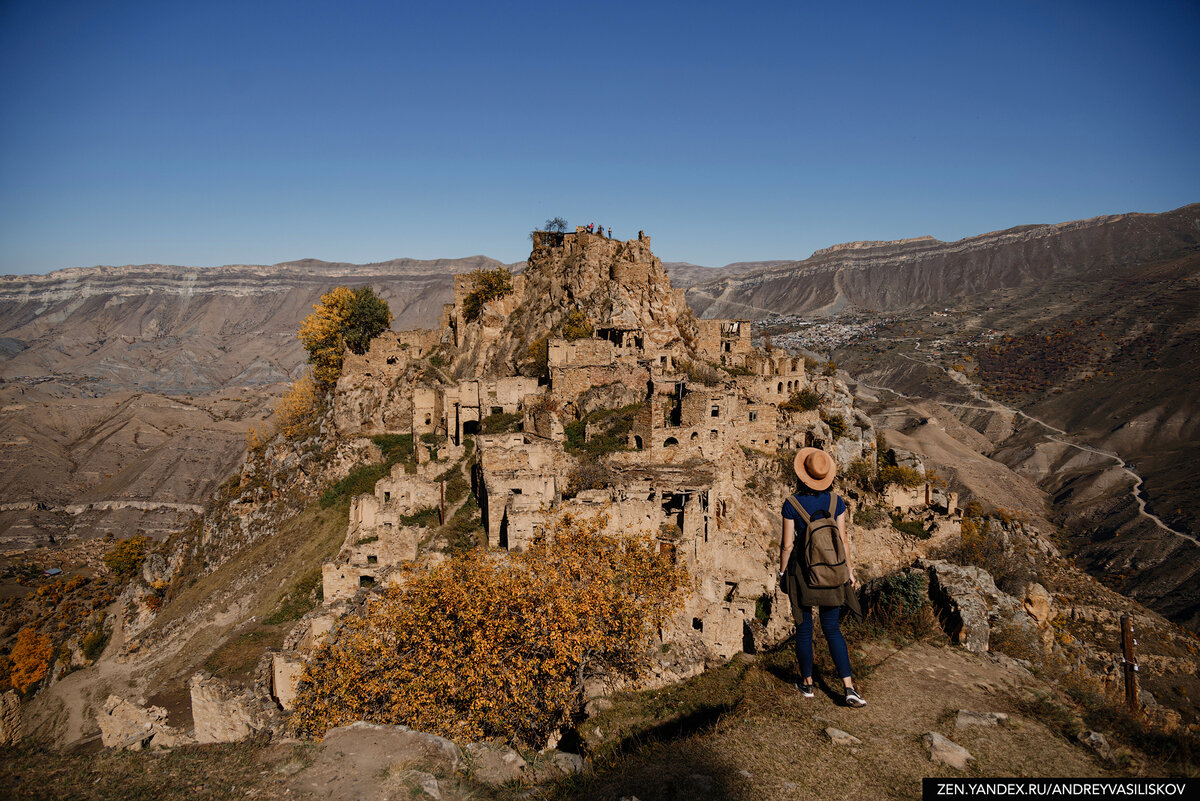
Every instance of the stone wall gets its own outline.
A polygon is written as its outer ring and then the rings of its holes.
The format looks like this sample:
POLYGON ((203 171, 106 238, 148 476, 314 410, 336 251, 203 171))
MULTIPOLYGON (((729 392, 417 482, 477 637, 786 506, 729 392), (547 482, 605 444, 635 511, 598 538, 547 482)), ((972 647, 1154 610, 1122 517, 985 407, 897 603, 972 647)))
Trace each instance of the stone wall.
POLYGON ((242 740, 257 731, 270 728, 274 721, 268 710, 264 709, 262 702, 247 690, 237 691, 220 679, 204 674, 195 674, 189 682, 195 740, 199 744, 219 742, 233 742, 242 740))
POLYGON ((272 696, 284 712, 293 710, 299 679, 303 669, 303 661, 293 654, 277 653, 273 655, 271 688, 272 696))
POLYGON ((605 339, 587 338, 572 341, 562 338, 551 338, 548 345, 548 367, 609 366, 616 360, 615 348, 612 342, 605 339))

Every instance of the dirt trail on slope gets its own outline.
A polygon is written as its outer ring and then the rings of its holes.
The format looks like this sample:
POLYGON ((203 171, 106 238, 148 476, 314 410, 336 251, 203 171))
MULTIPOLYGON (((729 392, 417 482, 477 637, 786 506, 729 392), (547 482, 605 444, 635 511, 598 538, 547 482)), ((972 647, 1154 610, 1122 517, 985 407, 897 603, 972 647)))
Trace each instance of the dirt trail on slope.
POLYGON ((571 798, 608 799, 633 795, 644 801, 675 799, 769 799, 920 798, 922 777, 1026 776, 1031 777, 1091 777, 1115 775, 1113 768, 1024 710, 1032 693, 1049 693, 1049 688, 1025 672, 955 648, 918 644, 898 650, 873 645, 856 655, 856 669, 870 674, 858 681, 869 704, 863 709, 846 709, 819 679, 817 697, 805 700, 791 686, 795 668, 751 670, 747 679, 748 692, 736 709, 719 718, 711 728, 673 741, 645 746, 587 784, 571 798), (965 772, 931 761, 922 736, 935 731, 969 750, 974 759, 965 772), (955 725, 959 710, 1010 714, 1008 724, 959 729, 955 725), (833 744, 825 729, 839 728, 862 741, 851 746, 833 744))

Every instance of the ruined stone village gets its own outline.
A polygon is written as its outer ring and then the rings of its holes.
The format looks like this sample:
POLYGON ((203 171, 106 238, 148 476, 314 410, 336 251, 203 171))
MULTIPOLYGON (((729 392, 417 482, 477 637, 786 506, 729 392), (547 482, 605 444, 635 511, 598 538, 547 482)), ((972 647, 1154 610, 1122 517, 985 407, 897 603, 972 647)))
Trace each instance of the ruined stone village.
MULTIPOLYGON (((414 474, 399 465, 369 493, 353 499, 344 545, 336 560, 323 565, 323 608, 290 638, 294 649, 274 656, 272 688, 279 705, 289 710, 304 656, 362 591, 397 580, 400 565, 439 556, 422 548, 428 529, 402 521, 438 504, 445 490, 435 480, 447 464, 463 459, 472 440, 471 487, 481 510, 488 548, 519 549, 541 535, 552 515, 605 516, 608 532, 653 532, 659 548, 683 564, 696 582, 682 611, 661 638, 679 645, 670 664, 658 665, 651 687, 698 674, 707 663, 783 639, 793 622, 776 582, 778 501, 794 489, 787 480, 751 491, 777 453, 807 446, 827 447, 841 467, 876 453, 875 431, 837 376, 812 375, 803 358, 753 347, 749 320, 695 319, 650 248, 648 235, 621 243, 579 228, 573 233, 537 232, 526 273, 513 275, 511 291, 484 305, 476 319, 468 319, 464 302, 473 289, 471 275, 457 275, 454 302, 444 305, 439 329, 384 333, 363 356, 349 356, 337 388, 333 418, 342 436, 395 433, 411 434, 420 464, 414 474), (601 486, 578 488, 579 460, 566 449, 569 424, 582 420, 584 441, 609 434, 606 416, 619 412, 626 423, 618 448, 604 455, 601 486), (779 405, 805 388, 817 391, 847 424, 837 438, 817 411, 786 412, 779 405), (514 375, 512 357, 545 336, 545 376, 514 375), (400 380, 436 353, 447 354, 445 371, 426 371, 412 384, 400 380), (485 419, 510 419, 512 431, 481 434, 485 419), (575 309, 584 313, 572 336, 562 336, 562 322, 575 309), (761 621, 764 598, 776 613, 761 621)), ((935 543, 958 535, 957 498, 928 484, 914 489, 890 488, 887 502, 896 510, 927 512, 935 543)), ((861 562, 867 576, 896 567, 892 557, 861 562)))
MULTIPOLYGON (((620 242, 579 228, 573 233, 535 232, 527 269, 511 277, 511 288, 473 308, 473 276, 457 275, 453 302, 444 305, 438 329, 382 333, 362 356, 347 355, 326 421, 344 442, 387 434, 412 436, 416 464, 398 464, 367 493, 353 498, 341 551, 322 567, 322 604, 299 620, 282 647, 263 656, 254 687, 239 688, 201 672, 190 679, 192 733, 171 726, 161 708, 111 695, 98 718, 104 745, 123 748, 240 740, 256 730, 277 728, 280 714, 292 710, 305 660, 342 618, 380 588, 402 581, 405 569, 445 558, 429 532, 455 511, 444 503, 446 466, 460 464, 480 511, 488 549, 521 549, 544 532, 555 515, 604 516, 607 532, 651 532, 659 549, 686 567, 693 583, 680 612, 660 633, 653 667, 640 686, 656 688, 702 673, 705 668, 785 639, 794 624, 786 597, 777 586, 779 506, 795 485, 779 457, 804 446, 823 447, 841 468, 876 457, 876 432, 836 372, 815 370, 801 357, 753 346, 748 320, 696 319, 668 278, 646 235, 620 242), (821 396, 819 409, 784 408, 788 400, 806 389, 821 396), (585 445, 603 439, 605 447, 588 456, 585 445)), ((850 528, 856 568, 862 581, 902 568, 961 534, 957 495, 926 483, 915 488, 887 487, 881 500, 889 510, 919 521, 930 536, 917 540, 888 525, 850 528)), ((965 616, 960 641, 972 650, 985 651, 990 610, 986 604, 965 616)), ((596 681, 586 692, 593 699, 619 689, 596 681)), ((892 456, 924 473, 920 458, 901 452, 892 456)), ((848 485, 840 489, 852 511, 860 496, 848 485)))

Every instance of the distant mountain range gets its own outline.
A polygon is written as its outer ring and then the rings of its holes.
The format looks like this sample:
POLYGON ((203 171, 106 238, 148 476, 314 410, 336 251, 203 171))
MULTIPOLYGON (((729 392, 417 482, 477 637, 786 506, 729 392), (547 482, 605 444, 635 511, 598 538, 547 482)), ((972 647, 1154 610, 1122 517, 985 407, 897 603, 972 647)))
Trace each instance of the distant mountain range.
POLYGON ((1096 275, 1126 266, 1183 255, 1200 245, 1200 203, 1161 214, 1121 214, 1048 225, 1026 225, 946 243, 927 236, 889 242, 853 242, 825 248, 804 260, 736 263, 704 273, 687 264, 679 272, 682 284, 688 284, 687 300, 700 316, 759 318, 772 313, 828 315, 851 309, 888 311, 911 308, 1006 287, 1014 287, 1062 277, 1096 275))

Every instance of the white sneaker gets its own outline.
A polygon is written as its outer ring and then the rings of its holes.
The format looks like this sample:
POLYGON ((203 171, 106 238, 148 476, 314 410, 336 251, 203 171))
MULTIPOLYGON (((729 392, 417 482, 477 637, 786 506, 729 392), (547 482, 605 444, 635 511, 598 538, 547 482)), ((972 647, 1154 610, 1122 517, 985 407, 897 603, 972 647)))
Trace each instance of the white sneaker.
POLYGON ((867 703, 855 689, 853 686, 845 688, 844 698, 846 705, 852 707, 864 707, 867 703))

